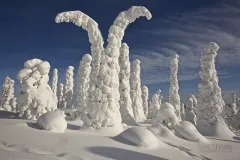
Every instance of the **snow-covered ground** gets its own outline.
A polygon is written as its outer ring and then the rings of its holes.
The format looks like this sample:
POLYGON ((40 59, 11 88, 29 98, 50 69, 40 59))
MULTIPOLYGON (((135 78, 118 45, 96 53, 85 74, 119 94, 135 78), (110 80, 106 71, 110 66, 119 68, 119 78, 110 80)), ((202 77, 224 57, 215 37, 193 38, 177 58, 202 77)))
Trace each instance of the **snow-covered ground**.
MULTIPOLYGON (((240 144, 240 137, 235 137, 232 139, 219 139, 212 137, 207 137, 210 143, 203 144, 192 142, 175 137, 165 132, 165 136, 157 136, 159 143, 152 147, 140 147, 132 144, 128 141, 120 138, 122 130, 101 129, 97 130, 82 128, 79 121, 69 121, 67 130, 63 133, 54 133, 38 129, 34 121, 29 120, 17 119, 11 116, 11 112, 0 111, 0 160, 108 160, 110 159, 119 160, 186 160, 198 159, 199 160, 239 160, 240 154, 239 150, 240 144)), ((137 136, 146 140, 147 137, 139 136, 138 130, 142 129, 133 129, 132 131, 124 133, 125 137, 131 138, 131 132, 137 136)), ((146 127, 150 125, 141 123, 142 127, 146 127)), ((147 136, 152 134, 144 131, 147 136)))

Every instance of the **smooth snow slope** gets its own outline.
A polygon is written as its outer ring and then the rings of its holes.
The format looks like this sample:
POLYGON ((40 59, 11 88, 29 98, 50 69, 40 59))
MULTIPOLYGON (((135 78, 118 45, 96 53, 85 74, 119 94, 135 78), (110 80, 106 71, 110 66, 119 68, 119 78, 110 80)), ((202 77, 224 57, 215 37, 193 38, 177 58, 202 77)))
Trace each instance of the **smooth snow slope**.
POLYGON ((163 138, 159 137, 165 144, 155 148, 144 148, 131 145, 111 138, 119 134, 117 131, 114 136, 113 133, 105 134, 104 136, 99 133, 91 134, 87 131, 82 131, 77 124, 73 122, 69 123, 68 128, 65 133, 53 133, 46 131, 37 129, 33 121, 17 119, 3 119, 7 112, 1 110, 0 115, 0 160, 108 160, 112 159, 117 160, 175 160, 191 160, 195 159, 204 160, 239 160, 240 155, 239 153, 240 141, 236 140, 218 140, 210 139, 213 145, 219 144, 226 145, 230 145, 233 149, 229 152, 218 151, 212 152, 199 152, 199 145, 196 143, 183 140, 179 140, 168 138, 163 138))

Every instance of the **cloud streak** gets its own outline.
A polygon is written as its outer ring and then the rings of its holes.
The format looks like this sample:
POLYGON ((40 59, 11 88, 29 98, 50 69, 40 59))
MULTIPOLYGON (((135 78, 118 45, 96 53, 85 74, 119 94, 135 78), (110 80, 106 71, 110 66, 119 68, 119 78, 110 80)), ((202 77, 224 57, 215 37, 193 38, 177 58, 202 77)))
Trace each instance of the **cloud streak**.
POLYGON ((200 56, 204 45, 209 42, 213 41, 219 44, 220 48, 216 59, 217 69, 219 73, 219 78, 228 78, 234 76, 230 74, 230 67, 240 67, 240 31, 238 27, 240 24, 240 4, 234 6, 222 4, 213 8, 208 8, 200 9, 194 12, 180 14, 169 17, 165 17, 165 19, 157 19, 153 22, 156 29, 143 31, 142 34, 152 39, 152 47, 150 48, 132 49, 130 56, 131 60, 136 59, 141 60, 142 74, 142 79, 144 84, 154 84, 169 81, 170 61, 172 55, 177 53, 180 57, 179 68, 179 80, 190 80, 199 78, 200 60, 200 56), (221 72, 225 72, 225 74, 221 76, 221 72))

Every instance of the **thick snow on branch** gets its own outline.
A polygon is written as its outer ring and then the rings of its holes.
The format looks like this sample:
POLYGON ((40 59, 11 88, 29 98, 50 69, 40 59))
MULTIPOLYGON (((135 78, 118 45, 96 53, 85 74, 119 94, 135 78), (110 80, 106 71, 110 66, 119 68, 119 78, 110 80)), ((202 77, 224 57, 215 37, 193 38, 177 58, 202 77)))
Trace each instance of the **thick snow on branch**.
POLYGON ((176 111, 176 114, 181 121, 180 108, 180 97, 178 93, 179 88, 177 75, 178 73, 178 67, 179 57, 176 53, 172 58, 171 62, 170 75, 170 80, 169 97, 169 103, 173 105, 176 111))
POLYGON ((2 109, 9 111, 13 111, 16 109, 16 105, 15 107, 13 103, 12 105, 12 101, 14 101, 14 80, 13 80, 7 76, 5 79, 2 90, 0 105, 0 108, 4 108, 2 109))
POLYGON ((132 106, 135 120, 138 122, 142 122, 142 121, 146 120, 146 116, 144 114, 142 97, 141 85, 140 72, 140 61, 137 59, 136 58, 133 62, 133 66, 131 78, 130 83, 131 81, 131 92, 132 106))
POLYGON ((57 101, 58 101, 57 96, 57 91, 58 77, 58 71, 59 70, 55 69, 53 71, 52 85, 52 90, 54 94, 54 96, 56 100, 57 101))
POLYGON ((220 125, 226 127, 224 128, 225 130, 221 132, 224 134, 232 134, 229 132, 231 132, 227 127, 222 116, 222 114, 225 104, 222 98, 221 89, 218 85, 218 81, 217 72, 215 68, 215 58, 217 54, 219 47, 216 43, 212 42, 210 42, 210 43, 206 45, 203 52, 202 52, 200 61, 201 63, 201 68, 200 75, 201 81, 198 86, 199 90, 198 102, 197 107, 197 127, 199 131, 206 135, 207 134, 218 134, 218 132, 214 129, 218 129, 214 126, 219 126, 220 123, 220 125), (214 133, 209 133, 211 129, 214 133))
POLYGON ((76 95, 75 100, 75 106, 79 111, 83 112, 85 110, 86 106, 86 99, 88 91, 89 85, 90 76, 91 70, 91 63, 92 59, 91 55, 87 54, 85 54, 82 58, 82 59, 79 66, 77 80, 77 85, 75 95, 76 95))
POLYGON ((35 119, 42 114, 46 112, 55 110, 57 107, 57 103, 53 92, 48 84, 49 78, 50 65, 47 61, 43 61, 39 59, 32 59, 25 62, 24 65, 25 68, 19 71, 17 76, 20 83, 21 93, 17 98, 17 107, 20 116, 26 116, 26 118, 31 119, 35 119))
POLYGON ((143 86, 142 89, 142 95, 143 105, 144 113, 147 118, 148 115, 148 103, 149 95, 149 91, 147 86, 143 86))
POLYGON ((120 101, 120 111, 123 121, 129 114, 133 117, 132 101, 130 95, 130 71, 129 52, 129 48, 127 44, 125 43, 123 43, 120 49, 119 64, 120 68, 119 79, 119 83, 120 101))
POLYGON ((73 107, 72 104, 73 94, 74 80, 73 75, 74 77, 74 67, 72 66, 68 66, 68 68, 66 70, 65 84, 64 87, 64 94, 63 98, 66 103, 66 106, 63 107, 71 108, 73 107))

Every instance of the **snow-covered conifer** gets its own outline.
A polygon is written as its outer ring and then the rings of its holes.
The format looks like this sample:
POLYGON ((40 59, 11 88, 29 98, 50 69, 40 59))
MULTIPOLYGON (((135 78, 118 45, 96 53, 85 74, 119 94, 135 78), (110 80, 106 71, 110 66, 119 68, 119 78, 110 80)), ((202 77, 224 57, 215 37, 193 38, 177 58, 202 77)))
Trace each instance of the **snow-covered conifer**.
POLYGON ((53 70, 52 85, 52 90, 54 94, 54 96, 56 100, 57 102, 58 100, 57 95, 57 91, 58 77, 58 70, 56 69, 53 70))
POLYGON ((73 103, 72 101, 73 99, 73 94, 74 80, 73 75, 74 77, 74 67, 72 66, 68 66, 68 68, 66 70, 66 75, 65 80, 64 91, 63 98, 66 103, 66 106, 63 107, 72 108, 73 106, 72 107, 73 103))
POLYGON ((13 80, 7 76, 5 79, 2 90, 0 105, 0 107, 1 107, 5 110, 9 111, 13 111, 14 109, 13 107, 15 106, 11 106, 11 99, 15 98, 14 97, 14 80, 13 80))
POLYGON ((99 73, 90 72, 96 76, 91 76, 91 80, 88 97, 87 107, 88 117, 89 123, 88 124, 95 128, 121 126, 121 116, 119 110, 119 101, 120 97, 119 90, 119 79, 118 75, 120 70, 118 61, 119 55, 119 51, 121 46, 121 42, 124 35, 124 32, 127 26, 141 16, 146 16, 149 20, 151 17, 150 12, 144 7, 137 7, 133 6, 127 11, 121 12, 118 16, 109 30, 108 44, 105 50, 103 48, 102 37, 96 22, 86 15, 79 11, 66 12, 58 14, 56 18, 56 22, 72 22, 79 26, 81 26, 88 31, 91 44, 91 48, 93 59, 93 70, 99 68, 99 73), (100 56, 102 53, 101 61, 95 62, 96 53, 100 56), (100 64, 100 68, 96 66, 100 64))
POLYGON ((119 77, 119 84, 120 100, 119 105, 120 103, 120 111, 122 119, 123 122, 128 119, 129 114, 130 115, 133 117, 132 101, 130 95, 130 71, 129 52, 129 48, 127 44, 126 43, 122 43, 122 45, 120 49, 119 64, 120 68, 119 77))
POLYGON ((196 115, 193 110, 193 101, 192 97, 189 97, 188 101, 186 105, 185 116, 185 121, 189 121, 190 122, 196 126, 196 115))
POLYGON ((218 85, 218 81, 217 72, 215 68, 215 58, 217 54, 219 47, 216 43, 212 42, 209 43, 209 44, 204 47, 204 51, 202 52, 200 61, 201 63, 201 68, 200 75, 201 81, 198 86, 199 90, 198 103, 196 109, 197 107, 197 127, 198 129, 202 134, 210 136, 211 135, 218 136, 222 135, 223 136, 232 136, 234 135, 229 129, 225 123, 222 114, 225 104, 222 98, 221 89, 218 85), (220 127, 221 125, 221 134, 219 131, 218 127, 220 127))
POLYGON ((146 120, 146 115, 145 117, 143 108, 142 93, 141 88, 140 71, 140 60, 136 59, 133 62, 133 68, 131 78, 131 93, 132 105, 134 117, 137 122, 140 122, 146 120))
POLYGON ((183 103, 181 103, 181 108, 180 113, 181 111, 181 118, 183 122, 185 119, 185 104, 183 103))
POLYGON ((233 103, 237 104, 237 97, 235 92, 234 91, 232 99, 233 97, 232 102, 233 103))
POLYGON ((148 87, 147 86, 143 86, 142 89, 142 95, 143 105, 144 113, 147 118, 148 115, 148 104, 149 94, 148 87))
POLYGON ((61 108, 65 108, 63 107, 64 99, 63 100, 64 96, 63 98, 64 92, 64 84, 62 83, 59 84, 58 98, 58 107, 61 108))
POLYGON ((31 119, 35 119, 39 116, 46 112, 55 110, 57 107, 56 98, 55 100, 53 92, 51 88, 48 84, 49 79, 49 75, 48 74, 50 69, 50 65, 47 61, 43 61, 39 59, 33 59, 26 61, 24 64, 24 69, 20 70, 17 77, 20 82, 21 92, 21 93, 17 98, 17 108, 19 112, 19 116, 26 116, 26 118, 31 119))
POLYGON ((177 75, 178 73, 178 67, 179 57, 176 53, 172 58, 171 61, 170 76, 170 80, 169 97, 169 103, 173 105, 175 108, 177 117, 181 120, 180 109, 180 97, 178 93, 179 88, 177 75))
POLYGON ((80 112, 84 112, 84 111, 86 107, 86 99, 88 92, 89 84, 90 76, 89 78, 91 71, 91 63, 92 59, 91 55, 87 54, 85 54, 82 58, 82 59, 79 66, 77 80, 77 84, 75 94, 75 106, 80 112))
POLYGON ((157 113, 160 108, 159 98, 160 100, 159 92, 157 93, 155 93, 152 97, 150 108, 149 113, 150 111, 150 118, 153 118, 151 119, 155 118, 157 113))

